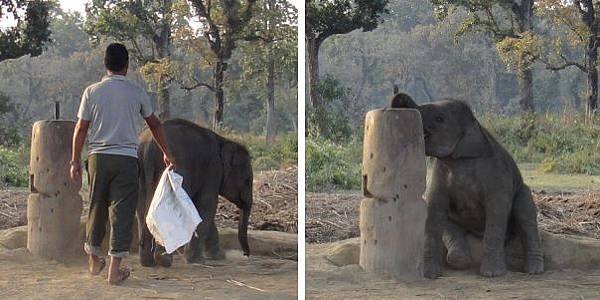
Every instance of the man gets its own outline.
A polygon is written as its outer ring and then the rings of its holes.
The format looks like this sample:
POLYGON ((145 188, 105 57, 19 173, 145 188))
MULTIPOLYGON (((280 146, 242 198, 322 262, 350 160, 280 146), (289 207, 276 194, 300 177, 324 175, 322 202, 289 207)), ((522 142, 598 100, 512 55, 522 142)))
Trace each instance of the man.
POLYGON ((83 94, 78 113, 78 120, 73 137, 70 173, 72 180, 81 180, 81 167, 80 158, 83 145, 89 128, 88 162, 90 210, 86 226, 86 240, 84 248, 89 257, 89 272, 94 275, 99 275, 106 263, 101 254, 100 246, 105 236, 106 222, 110 219, 110 262, 107 281, 112 284, 122 283, 129 275, 129 270, 120 267, 122 258, 128 255, 132 237, 132 230, 138 194, 137 126, 143 117, 164 154, 165 165, 173 168, 174 160, 168 149, 161 122, 154 114, 148 95, 141 89, 126 79, 129 56, 127 50, 123 44, 114 43, 107 47, 105 55, 105 66, 108 74, 100 81, 86 88, 83 94))

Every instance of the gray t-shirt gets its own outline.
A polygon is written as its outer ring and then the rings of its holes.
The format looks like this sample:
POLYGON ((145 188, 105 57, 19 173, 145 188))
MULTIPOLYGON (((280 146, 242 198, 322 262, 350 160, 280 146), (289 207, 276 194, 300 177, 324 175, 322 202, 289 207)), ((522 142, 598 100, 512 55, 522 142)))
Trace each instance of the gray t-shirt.
POLYGON ((101 81, 86 88, 82 96, 80 107, 77 115, 79 119, 90 121, 89 138, 88 154, 110 154, 137 157, 138 140, 137 136, 141 122, 141 117, 146 118, 152 114, 153 110, 149 96, 144 90, 127 80, 125 76, 117 75, 107 75, 101 81))

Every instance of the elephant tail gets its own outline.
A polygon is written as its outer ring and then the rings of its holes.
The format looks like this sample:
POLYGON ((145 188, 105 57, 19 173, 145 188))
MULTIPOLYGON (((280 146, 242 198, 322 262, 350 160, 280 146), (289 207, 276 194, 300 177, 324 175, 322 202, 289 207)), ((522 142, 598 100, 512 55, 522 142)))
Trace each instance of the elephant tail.
POLYGON ((239 214, 240 214, 238 226, 238 239, 242 250, 245 257, 250 255, 247 233, 250 213, 251 213, 252 201, 250 197, 249 202, 243 202, 243 205, 239 206, 239 214))

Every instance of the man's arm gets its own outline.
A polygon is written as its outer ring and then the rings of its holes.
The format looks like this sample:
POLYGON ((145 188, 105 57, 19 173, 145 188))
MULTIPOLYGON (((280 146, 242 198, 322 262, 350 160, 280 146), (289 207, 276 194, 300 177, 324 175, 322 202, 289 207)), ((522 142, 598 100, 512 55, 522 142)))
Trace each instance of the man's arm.
POLYGON ((150 129, 154 139, 163 153, 166 166, 172 165, 173 167, 175 164, 175 159, 170 150, 167 142, 162 124, 159 118, 152 114, 146 118, 144 118, 146 122, 150 129))
POLYGON ((70 175, 72 180, 79 180, 81 177, 81 165, 80 161, 81 153, 89 127, 90 121, 79 119, 75 127, 72 143, 72 156, 70 164, 70 175))

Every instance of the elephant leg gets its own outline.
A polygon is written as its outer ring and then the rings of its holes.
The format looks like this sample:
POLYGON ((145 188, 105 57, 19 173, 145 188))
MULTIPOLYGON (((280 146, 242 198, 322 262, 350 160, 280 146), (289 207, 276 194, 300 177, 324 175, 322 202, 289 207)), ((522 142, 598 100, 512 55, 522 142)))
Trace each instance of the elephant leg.
POLYGON ((446 260, 449 266, 455 269, 461 270, 470 268, 472 262, 470 248, 466 238, 466 231, 456 224, 449 220, 446 225, 443 236, 443 242, 447 249, 447 255, 446 260))
POLYGON ((424 276, 427 278, 433 279, 441 276, 443 256, 442 251, 443 242, 442 238, 445 224, 447 223, 447 215, 448 199, 445 193, 434 188, 433 190, 426 193, 426 197, 428 206, 427 208, 428 212, 425 225, 425 236, 424 259, 424 276))
POLYGON ((216 222, 212 221, 212 226, 210 226, 208 234, 206 240, 206 248, 205 253, 208 259, 221 260, 225 259, 225 252, 221 250, 219 242, 219 236, 217 227, 216 222))
POLYGON ((487 199, 485 199, 485 230, 483 240, 483 256, 480 271, 481 275, 488 277, 494 277, 504 275, 507 271, 506 267, 505 246, 506 234, 508 222, 511 211, 512 202, 504 195, 492 195, 487 199))
POLYGON ((154 249, 154 256, 153 254, 154 259, 160 266, 165 267, 167 268, 172 266, 173 260, 173 254, 168 254, 166 253, 166 249, 162 246, 156 243, 155 242, 154 249))
POLYGON ((209 193, 200 191, 196 197, 192 198, 195 205, 203 221, 198 226, 194 235, 189 243, 185 246, 185 258, 187 263, 204 263, 204 253, 205 245, 211 226, 213 226, 218 200, 218 194, 214 193, 209 193))
POLYGON ((156 266, 156 262, 153 257, 152 246, 153 238, 146 225, 144 217, 140 217, 144 213, 140 214, 138 210, 137 220, 138 224, 139 248, 140 264, 145 267, 152 267, 156 266))
POLYGON ((541 274, 544 270, 544 262, 541 244, 537 223, 537 211, 531 195, 530 189, 524 185, 518 193, 513 206, 513 213, 516 220, 519 232, 525 253, 526 260, 525 271, 530 274, 541 274))

